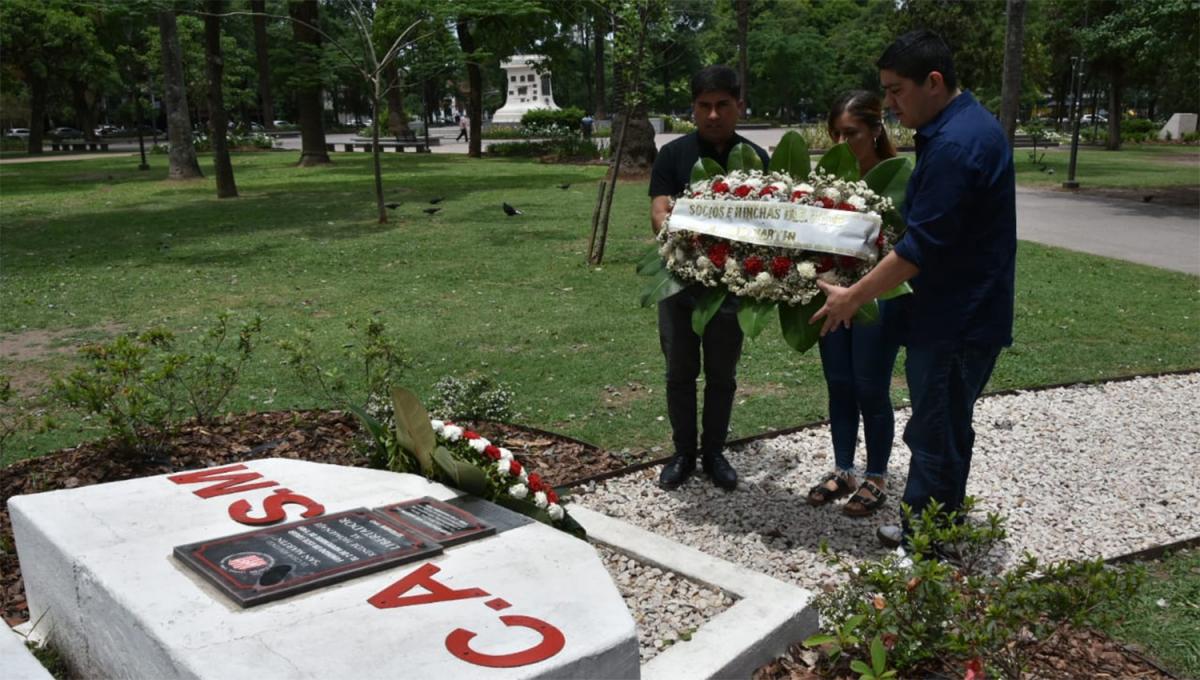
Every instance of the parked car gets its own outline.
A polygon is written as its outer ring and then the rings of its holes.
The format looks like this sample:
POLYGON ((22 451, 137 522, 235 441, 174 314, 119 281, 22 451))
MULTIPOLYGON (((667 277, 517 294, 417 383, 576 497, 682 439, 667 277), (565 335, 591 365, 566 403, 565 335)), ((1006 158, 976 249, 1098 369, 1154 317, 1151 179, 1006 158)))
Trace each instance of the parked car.
POLYGON ((1107 117, 1103 114, 1098 114, 1093 118, 1092 114, 1088 113, 1081 116, 1081 123, 1085 125, 1093 124, 1094 122, 1104 124, 1108 122, 1107 117))
POLYGON ((60 139, 79 139, 83 138, 84 134, 81 130, 71 127, 67 127, 57 127, 49 132, 49 136, 60 139))
POLYGON ((100 125, 94 129, 96 135, 102 137, 109 136, 113 136, 121 132, 121 129, 112 125, 100 125))
POLYGON ((30 130, 26 128, 10 128, 5 134, 6 138, 17 139, 27 139, 30 134, 30 130))
POLYGON ((287 120, 273 120, 273 125, 277 128, 281 128, 292 127, 295 125, 287 120))

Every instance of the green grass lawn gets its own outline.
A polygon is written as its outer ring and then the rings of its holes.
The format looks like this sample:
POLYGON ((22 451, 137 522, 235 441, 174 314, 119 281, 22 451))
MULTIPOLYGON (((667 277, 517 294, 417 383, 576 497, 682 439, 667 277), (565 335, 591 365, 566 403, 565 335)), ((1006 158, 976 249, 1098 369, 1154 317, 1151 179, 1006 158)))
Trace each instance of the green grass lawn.
MULTIPOLYGON (((1138 188, 1182 186, 1200 189, 1200 147, 1176 145, 1127 144, 1119 151, 1113 152, 1097 147, 1080 146, 1077 159, 1076 180, 1085 188, 1138 188)), ((1031 159, 1032 149, 1015 149, 1014 154, 1018 183, 1024 186, 1052 188, 1060 187, 1068 176, 1070 149, 1069 143, 1046 150, 1044 156, 1038 151, 1040 159, 1054 174, 1045 173, 1031 159)))
POLYGON ((1200 678, 1200 549, 1193 548, 1170 555, 1157 562, 1144 563, 1147 579, 1136 595, 1128 601, 1117 604, 1121 623, 1110 627, 1109 632, 1117 638, 1142 645, 1154 658, 1181 678, 1200 678))
MULTIPOLYGON (((0 329, 6 346, 0 365, 27 398, 36 400, 48 377, 73 363, 70 344, 161 324, 186 336, 224 311, 265 317, 265 339, 230 408, 262 410, 330 406, 302 390, 272 342, 309 330, 332 367, 348 368, 343 347, 354 339, 346 324, 379 316, 413 360, 405 382, 423 397, 441 376, 492 376, 514 388, 519 422, 580 437, 611 449, 642 453, 670 441, 663 400, 663 367, 653 312, 634 303, 642 280, 631 271, 650 241, 645 183, 622 184, 614 203, 606 262, 598 268, 584 264, 590 217, 602 168, 444 155, 386 154, 384 183, 388 199, 402 201, 388 225, 376 225, 369 155, 336 155, 332 167, 294 168, 295 153, 257 153, 233 157, 241 198, 216 200, 210 158, 202 159, 209 179, 188 183, 168 182, 165 157, 152 157, 152 171, 138 172, 136 157, 0 166, 0 329), (421 213, 433 196, 446 197, 437 216, 421 213), (504 200, 526 213, 510 219, 500 209, 504 200)), ((1003 355, 988 389, 997 390, 1200 366, 1200 288, 1195 277, 1022 242, 1019 254, 1015 346, 1003 355)), ((744 349, 732 437, 799 424, 826 416, 824 385, 816 353, 795 354, 772 328, 744 349)), ((14 437, 0 463, 46 452, 96 435, 81 431, 79 421, 66 416, 57 430, 14 437)), ((905 396, 899 369, 895 396, 905 396)))

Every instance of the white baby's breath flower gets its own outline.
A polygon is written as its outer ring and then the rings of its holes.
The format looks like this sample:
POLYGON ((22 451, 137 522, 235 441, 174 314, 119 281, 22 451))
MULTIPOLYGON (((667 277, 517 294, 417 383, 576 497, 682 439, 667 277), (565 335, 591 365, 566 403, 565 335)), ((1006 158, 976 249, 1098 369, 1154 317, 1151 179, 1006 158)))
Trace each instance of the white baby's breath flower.
POLYGON ((515 498, 524 499, 528 494, 528 488, 523 484, 516 484, 508 488, 509 494, 515 498))
POLYGON ((797 264, 796 267, 797 272, 802 278, 811 280, 815 278, 817 274, 815 265, 811 262, 805 261, 797 264))
POLYGON ((802 182, 794 187, 792 191, 798 191, 807 193, 811 193, 814 191, 814 187, 806 182, 802 182))
POLYGON ((536 505, 540 508, 546 508, 548 505, 548 499, 546 493, 542 491, 539 491, 534 494, 534 501, 536 505))
POLYGON ((840 199, 841 195, 837 188, 830 187, 822 191, 822 195, 836 202, 840 199))
POLYGON ((714 268, 714 266, 710 260, 706 256, 702 255, 697 258, 696 263, 696 267, 702 270, 708 270, 714 268))
POLYGON ((863 210, 866 206, 866 200, 860 196, 855 195, 849 197, 846 202, 851 205, 855 207, 856 210, 863 210))
POLYGON ((766 271, 763 271, 755 276, 755 282, 761 285, 764 284, 768 284, 772 282, 773 278, 770 273, 766 271))

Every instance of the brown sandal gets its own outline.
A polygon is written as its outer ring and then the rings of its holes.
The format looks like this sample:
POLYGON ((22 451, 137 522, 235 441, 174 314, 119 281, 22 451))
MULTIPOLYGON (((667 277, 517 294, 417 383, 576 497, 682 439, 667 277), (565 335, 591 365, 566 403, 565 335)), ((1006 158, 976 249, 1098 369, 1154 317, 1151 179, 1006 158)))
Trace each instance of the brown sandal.
POLYGON ((867 478, 862 483, 857 491, 843 507, 843 513, 851 517, 866 517, 875 513, 886 501, 887 496, 884 490, 867 478), (864 489, 875 497, 869 498, 861 493, 864 489))
POLYGON ((810 506, 817 507, 841 498, 852 493, 853 489, 844 476, 836 472, 830 472, 817 484, 810 488, 806 501, 810 506), (836 489, 831 489, 825 486, 830 481, 835 481, 836 489))

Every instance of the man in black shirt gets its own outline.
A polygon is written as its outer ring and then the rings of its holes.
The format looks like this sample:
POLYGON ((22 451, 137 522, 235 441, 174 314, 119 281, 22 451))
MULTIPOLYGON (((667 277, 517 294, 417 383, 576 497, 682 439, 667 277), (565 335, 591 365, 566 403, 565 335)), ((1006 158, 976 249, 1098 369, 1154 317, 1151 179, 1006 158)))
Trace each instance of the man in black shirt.
MULTIPOLYGON (((737 473, 722 454, 736 389, 736 368, 742 349, 743 335, 737 322, 738 298, 730 294, 707 326, 702 338, 692 331, 691 316, 703 287, 698 283, 658 303, 660 345, 666 358, 667 406, 673 433, 674 455, 660 473, 660 486, 668 490, 677 488, 695 471, 697 452, 697 406, 696 383, 701 367, 701 347, 705 376, 703 430, 698 447, 703 468, 717 486, 730 491, 737 487, 737 473)), ((657 234, 670 214, 671 199, 680 195, 689 183, 692 168, 700 157, 713 158, 725 168, 732 148, 739 143, 748 144, 758 153, 765 169, 769 160, 764 150, 736 134, 735 127, 744 104, 740 99, 740 86, 735 70, 719 64, 701 70, 692 78, 693 116, 697 130, 662 147, 655 160, 649 190, 653 231, 657 234)))

